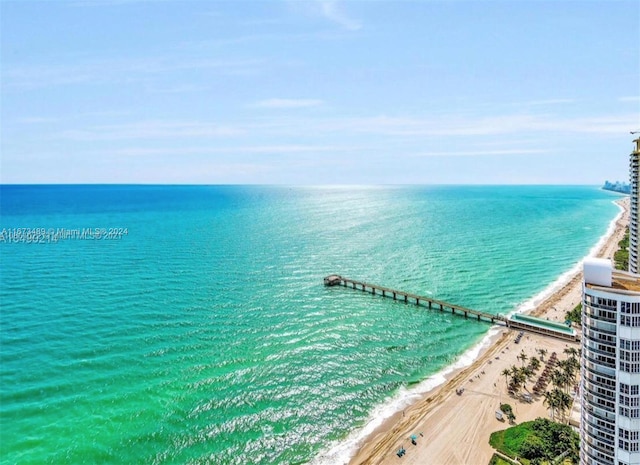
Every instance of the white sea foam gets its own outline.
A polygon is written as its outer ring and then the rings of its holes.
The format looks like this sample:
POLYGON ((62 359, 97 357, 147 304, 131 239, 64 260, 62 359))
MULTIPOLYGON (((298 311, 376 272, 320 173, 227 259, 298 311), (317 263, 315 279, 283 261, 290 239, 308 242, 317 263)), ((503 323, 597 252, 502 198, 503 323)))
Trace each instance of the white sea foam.
MULTIPOLYGON (((411 389, 402 388, 390 399, 373 410, 364 426, 355 430, 344 440, 335 442, 311 461, 309 465, 328 465, 347 464, 367 437, 387 419, 414 403, 426 393, 445 383, 448 375, 471 365, 491 344, 494 337, 498 335, 502 328, 493 326, 480 342, 465 352, 453 363, 435 374, 430 376, 411 389)), ((620 209, 619 213, 610 223, 606 232, 591 249, 588 255, 575 264, 572 268, 560 275, 557 279, 541 292, 517 307, 512 313, 520 313, 532 310, 538 305, 567 284, 580 270, 585 258, 595 256, 615 230, 616 223, 622 216, 624 209, 616 203, 620 209)))
POLYGON ((385 420, 414 403, 426 393, 445 383, 449 375, 472 364, 480 355, 483 351, 491 345, 492 339, 503 329, 493 326, 480 342, 465 352, 453 363, 435 374, 430 376, 410 389, 402 388, 391 398, 387 402, 375 407, 364 427, 355 430, 344 440, 336 442, 310 462, 310 465, 328 465, 347 464, 367 437, 377 428, 383 424, 385 420))

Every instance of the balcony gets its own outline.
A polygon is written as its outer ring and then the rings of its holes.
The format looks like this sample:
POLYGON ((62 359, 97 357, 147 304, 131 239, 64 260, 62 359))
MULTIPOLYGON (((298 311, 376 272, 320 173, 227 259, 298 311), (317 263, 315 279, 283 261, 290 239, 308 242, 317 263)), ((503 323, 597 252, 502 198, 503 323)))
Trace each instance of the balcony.
POLYGON ((582 413, 588 417, 592 417, 615 425, 616 417, 616 413, 612 411, 607 411, 596 406, 585 403, 583 403, 584 407, 582 413))
POLYGON ((585 391, 590 394, 595 398, 596 397, 602 401, 611 402, 615 404, 616 398, 615 393, 613 394, 608 394, 605 392, 589 389, 585 387, 584 386, 585 391))
POLYGON ((585 424, 588 425, 587 428, 592 428, 599 431, 602 431, 608 434, 615 436, 615 426, 612 424, 607 423, 606 426, 601 423, 602 424, 597 424, 597 423, 590 420, 591 417, 587 418, 589 419, 585 419, 585 424))
POLYGON ((598 367, 606 367, 614 369, 616 368, 616 362, 615 358, 606 357, 596 354, 590 353, 592 352, 588 350, 583 353, 583 358, 593 363, 598 365, 598 367))
POLYGON ((595 332, 599 332, 610 335, 616 336, 617 332, 616 331, 616 325, 612 323, 604 322, 597 321, 590 318, 585 318, 583 324, 587 329, 595 332))
POLYGON ((610 350, 603 350, 608 347, 598 342, 585 341, 587 342, 583 345, 583 350, 586 349, 590 352, 594 354, 616 358, 615 346, 608 346, 610 350))
POLYGON ((586 368, 591 372, 607 376, 615 377, 616 369, 614 368, 608 367, 589 361, 585 363, 586 368))
POLYGON ((617 343, 615 340, 611 341, 602 338, 600 333, 587 330, 583 330, 583 340, 587 343, 596 343, 605 346, 610 347, 616 349, 617 343))
POLYGON ((597 451, 592 449, 588 444, 583 449, 587 456, 587 463, 590 465, 615 465, 613 456, 602 453, 598 453, 597 451))

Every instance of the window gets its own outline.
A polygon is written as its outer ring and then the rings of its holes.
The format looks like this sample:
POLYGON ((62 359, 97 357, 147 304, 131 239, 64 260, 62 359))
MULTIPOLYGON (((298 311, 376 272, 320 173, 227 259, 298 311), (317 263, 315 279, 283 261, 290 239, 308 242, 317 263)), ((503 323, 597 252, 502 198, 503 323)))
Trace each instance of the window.
POLYGON ((625 417, 632 418, 640 418, 640 409, 638 408, 631 408, 620 406, 618 411, 620 415, 625 417))
POLYGON ((621 439, 619 439, 619 447, 626 451, 635 452, 639 451, 639 445, 637 441, 629 441, 621 439))
POLYGON ((640 327, 640 316, 621 315, 621 317, 620 324, 624 326, 635 327, 640 327))
POLYGON ((619 347, 620 345, 620 349, 627 350, 632 350, 636 351, 640 350, 640 340, 632 340, 622 339, 621 337, 619 347))
POLYGON ((620 363, 620 370, 625 372, 632 373, 640 373, 640 363, 633 363, 622 361, 620 363))
POLYGON ((597 297, 599 298, 595 298, 595 305, 602 307, 608 307, 614 309, 615 309, 617 305, 617 301, 616 300, 603 298, 597 297))
POLYGON ((627 302, 621 302, 621 312, 627 314, 633 314, 637 315, 640 314, 640 303, 634 302, 633 303, 627 302))
POLYGON ((628 351, 624 350, 620 352, 621 360, 630 361, 640 361, 640 351, 628 351))
POLYGON ((630 452, 638 452, 640 444, 638 442, 638 438, 640 435, 637 431, 631 431, 622 428, 618 428, 618 446, 622 449, 627 450, 630 452))
POLYGON ((636 407, 640 406, 640 400, 638 397, 634 397, 621 394, 619 396, 619 401, 621 405, 627 406, 636 407))

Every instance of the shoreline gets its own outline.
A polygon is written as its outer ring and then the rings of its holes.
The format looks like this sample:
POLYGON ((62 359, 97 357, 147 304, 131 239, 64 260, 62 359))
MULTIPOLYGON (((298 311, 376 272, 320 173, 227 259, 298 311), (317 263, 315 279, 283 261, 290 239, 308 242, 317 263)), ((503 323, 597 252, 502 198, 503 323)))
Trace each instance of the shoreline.
MULTIPOLYGON (((334 463, 365 464, 395 463, 398 458, 394 452, 401 446, 407 448, 407 454, 402 458, 405 463, 468 463, 469 458, 475 463, 488 463, 493 451, 488 442, 490 433, 507 427, 492 418, 497 401, 507 401, 508 397, 501 372, 504 366, 517 365, 515 347, 532 356, 539 347, 560 353, 570 343, 529 333, 520 347, 511 344, 516 332, 506 328, 492 328, 481 341, 462 355, 456 362, 424 380, 405 397, 392 399, 389 406, 391 411, 396 407, 396 412, 382 417, 373 413, 371 421, 332 449, 314 459, 311 464, 334 463), (462 435, 455 448, 451 448, 452 438, 460 431, 471 430, 472 441, 468 441, 468 436, 462 435), (460 387, 475 391, 473 395, 451 396, 460 387), (416 446, 411 445, 409 435, 423 433, 416 446), (464 416, 455 414, 456 410, 464 410, 464 416), (479 418, 478 423, 470 422, 469 418, 479 418)), ((519 306, 513 313, 525 313, 563 322, 565 313, 575 307, 581 300, 582 260, 540 292, 519 306)), ((594 246, 587 256, 612 258, 629 222, 629 197, 613 201, 621 210, 610 223, 606 232, 594 246)), ((527 407, 518 404, 515 409, 519 422, 547 415, 542 400, 538 399, 527 407)))

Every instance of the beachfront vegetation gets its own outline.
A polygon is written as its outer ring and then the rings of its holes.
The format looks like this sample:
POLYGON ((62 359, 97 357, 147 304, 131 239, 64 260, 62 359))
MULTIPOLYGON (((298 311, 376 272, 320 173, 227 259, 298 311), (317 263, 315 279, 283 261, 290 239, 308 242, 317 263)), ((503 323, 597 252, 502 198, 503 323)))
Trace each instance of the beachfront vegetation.
POLYGON ((551 419, 554 420, 557 411, 564 422, 566 418, 566 413, 571 406, 573 401, 572 397, 561 389, 556 387, 550 391, 545 391, 543 395, 544 398, 543 403, 548 406, 551 412, 551 419))
POLYGON ((566 319, 579 326, 581 326, 581 321, 582 305, 580 302, 574 309, 566 313, 565 318, 566 319))
POLYGON ((543 402, 550 410, 551 419, 555 419, 558 412, 562 421, 566 421, 568 412, 573 403, 573 399, 570 394, 571 390, 575 385, 579 368, 579 351, 574 348, 567 348, 564 352, 570 357, 566 359, 558 361, 555 369, 551 372, 550 379, 555 388, 542 394, 544 398, 543 402))
POLYGON ((519 461, 524 464, 539 465, 549 463, 562 456, 568 463, 579 463, 579 435, 572 430, 570 426, 561 424, 543 418, 539 418, 531 422, 526 422, 508 429, 493 433, 490 438, 490 445, 503 454, 512 458, 518 457, 519 461))
POLYGON ((507 388, 509 393, 514 396, 520 393, 522 389, 526 390, 526 383, 532 380, 541 365, 540 361, 536 356, 528 357, 523 350, 516 358, 521 361, 523 366, 519 367, 514 365, 509 369, 506 368, 500 373, 504 376, 507 383, 507 388), (524 364, 528 359, 528 364, 524 365, 524 364))
POLYGON ((629 228, 627 228, 624 236, 622 240, 618 244, 619 249, 615 252, 614 257, 614 261, 616 269, 627 271, 629 266, 629 228))
POLYGON ((500 406, 500 410, 505 414, 511 424, 513 424, 514 423, 516 418, 512 408, 511 405, 507 404, 501 404, 500 406))
MULTIPOLYGON (((555 351, 546 363, 546 368, 536 385, 543 379, 541 391, 534 387, 534 394, 541 397, 544 404, 549 408, 551 419, 541 418, 492 434, 490 444, 501 453, 526 465, 542 465, 554 463, 572 464, 578 462, 579 437, 565 424, 573 401, 571 393, 575 385, 579 368, 580 351, 572 347, 568 347, 563 350, 567 358, 563 360, 557 360, 555 351), (546 391, 547 380, 551 383, 552 387, 546 391), (555 423, 560 420, 564 423, 555 423)), ((525 383, 531 380, 542 365, 541 361, 547 354, 546 350, 540 349, 536 351, 540 357, 528 356, 523 350, 517 357, 523 366, 514 365, 502 371, 509 392, 513 397, 518 398, 522 389, 528 392, 525 383)), ((512 407, 508 404, 501 404, 500 409, 513 425, 515 418, 512 407)), ((507 463, 504 458, 496 455, 489 464, 502 465, 507 463)))

